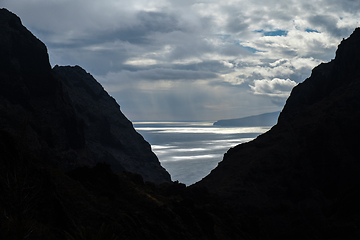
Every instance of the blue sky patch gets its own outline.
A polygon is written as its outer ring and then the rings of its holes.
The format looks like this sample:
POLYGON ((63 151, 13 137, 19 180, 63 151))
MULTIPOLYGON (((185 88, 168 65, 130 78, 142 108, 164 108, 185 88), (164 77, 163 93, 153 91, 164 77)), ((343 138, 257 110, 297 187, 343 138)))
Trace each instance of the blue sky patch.
POLYGON ((239 46, 240 46, 240 47, 245 49, 252 53, 260 52, 260 51, 254 48, 246 46, 243 46, 240 42, 236 42, 238 43, 234 43, 239 46))
POLYGON ((240 45, 240 46, 253 53, 259 52, 260 51, 254 48, 240 45))
POLYGON ((304 31, 309 32, 314 32, 319 33, 319 31, 312 29, 307 29, 304 31))
POLYGON ((264 33, 262 34, 265 36, 286 36, 288 32, 289 31, 280 30, 270 31, 258 30, 254 32, 264 33))

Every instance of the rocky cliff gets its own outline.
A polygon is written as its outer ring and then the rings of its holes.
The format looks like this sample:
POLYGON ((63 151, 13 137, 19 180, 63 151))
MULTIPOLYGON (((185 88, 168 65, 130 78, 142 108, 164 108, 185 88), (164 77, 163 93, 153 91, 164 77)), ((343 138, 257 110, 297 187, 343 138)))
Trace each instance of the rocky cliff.
POLYGON ((360 235, 360 210, 358 206, 360 179, 360 155, 358 150, 360 131, 359 119, 360 115, 360 28, 357 28, 349 38, 342 41, 337 50, 335 59, 328 63, 324 63, 313 69, 311 76, 293 89, 279 118, 277 124, 269 131, 250 142, 236 146, 226 153, 222 162, 206 177, 195 185, 207 187, 211 192, 216 193, 230 206, 236 207, 239 213, 248 214, 256 218, 260 227, 264 230, 263 239, 357 239, 360 235))
POLYGON ((120 172, 124 170, 141 174, 146 181, 152 181, 156 183, 170 182, 170 176, 161 165, 149 145, 134 129, 130 121, 121 113, 119 105, 115 101, 92 76, 79 67, 62 67, 56 66, 52 70, 49 61, 46 46, 29 32, 21 23, 19 18, 5 9, 0 9, 0 129, 9 133, 25 146, 35 156, 48 159, 53 165, 64 170, 69 170, 81 166, 94 166, 99 162, 106 162, 110 164, 113 170, 120 172))

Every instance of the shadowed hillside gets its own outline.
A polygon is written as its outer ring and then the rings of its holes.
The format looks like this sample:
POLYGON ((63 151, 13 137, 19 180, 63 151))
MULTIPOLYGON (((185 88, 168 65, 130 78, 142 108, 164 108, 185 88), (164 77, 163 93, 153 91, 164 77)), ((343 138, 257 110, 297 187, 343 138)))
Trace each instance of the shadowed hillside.
POLYGON ((111 172, 110 165, 103 163, 98 163, 94 168, 86 167, 77 168, 66 173, 47 164, 47 158, 38 158, 29 153, 27 149, 19 143, 19 139, 15 139, 5 132, 0 130, 0 149, 1 153, 0 170, 0 239, 12 240, 23 239, 36 239, 59 240, 70 239, 127 239, 131 240, 156 239, 173 240, 194 239, 247 239, 251 232, 256 232, 252 225, 248 225, 249 217, 235 215, 204 189, 187 189, 184 184, 176 183, 165 183, 158 185, 148 182, 144 183, 143 179, 140 175, 128 172, 118 173, 111 172))
POLYGON ((136 239, 140 240, 147 239, 182 240, 187 239, 246 239, 256 230, 249 222, 249 217, 235 215, 204 189, 187 189, 184 184, 171 182, 169 174, 162 168, 156 156, 151 151, 150 146, 134 129, 132 125, 121 112, 119 106, 93 77, 80 67, 65 67, 57 66, 51 70, 45 45, 28 31, 21 23, 19 18, 5 9, 0 9, 0 239, 12 240, 25 239, 68 240, 79 239, 136 239))
POLYGON ((330 62, 321 64, 313 70, 311 76, 293 89, 280 116, 277 124, 269 131, 250 142, 236 146, 226 153, 222 162, 206 177, 194 186, 207 187, 210 192, 218 194, 230 206, 236 207, 238 212, 246 213, 258 218, 269 239, 345 239, 356 239, 360 236, 359 225, 360 213, 358 205, 360 180, 360 157, 358 149, 360 130, 358 119, 360 118, 360 28, 357 28, 349 38, 342 41, 336 53, 336 58, 330 62))
POLYGON ((230 239, 333 239, 360 239, 360 210, 359 205, 360 167, 358 147, 360 108, 360 28, 356 29, 352 35, 341 43, 333 61, 316 67, 309 78, 294 88, 275 126, 271 130, 252 141, 232 148, 225 154, 224 159, 208 176, 198 183, 188 188, 183 184, 170 181, 170 176, 162 167, 146 141, 133 129, 132 125, 121 112, 118 104, 110 97, 93 77, 80 67, 50 67, 46 47, 23 26, 19 18, 5 9, 0 9, 0 239, 162 239, 166 240, 203 239, 215 240, 230 239))
POLYGON ((151 150, 150 145, 134 129, 131 123, 122 113, 119 106, 115 101, 92 76, 79 67, 56 67, 51 69, 49 62, 46 46, 26 29, 21 23, 19 18, 5 9, 0 9, 0 16, 0 128, 16 138, 21 138, 34 155, 48 158, 53 165, 64 170, 68 170, 84 165, 93 166, 98 162, 106 162, 110 164, 113 170, 120 172, 125 170, 141 174, 146 180, 158 183, 165 182, 170 182, 170 176, 160 164, 156 156, 151 150))

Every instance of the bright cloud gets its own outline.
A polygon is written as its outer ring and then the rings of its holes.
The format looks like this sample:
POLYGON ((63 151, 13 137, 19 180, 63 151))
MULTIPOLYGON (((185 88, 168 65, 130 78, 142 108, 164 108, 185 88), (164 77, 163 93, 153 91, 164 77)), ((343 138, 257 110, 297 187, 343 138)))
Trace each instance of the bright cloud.
POLYGON ((312 0, 226 0, 222 1, 214 0, 203 1, 189 0, 180 1, 170 0, 135 0, 131 1, 117 0, 60 0, 56 1, 42 0, 2 0, 2 6, 17 14, 31 31, 47 45, 52 65, 79 65, 95 76, 117 100, 131 120, 159 120, 173 119, 192 120, 213 120, 238 117, 280 110, 292 87, 309 76, 312 68, 322 62, 330 61, 335 55, 335 51, 342 38, 348 37, 355 28, 360 26, 360 1, 312 0), (150 119, 151 112, 157 112, 150 119))
POLYGON ((292 89, 296 84, 296 82, 292 81, 289 79, 284 80, 284 79, 275 78, 271 80, 265 80, 267 79, 261 80, 254 80, 254 85, 249 85, 252 90, 254 94, 262 95, 266 95, 272 97, 288 97, 292 89))

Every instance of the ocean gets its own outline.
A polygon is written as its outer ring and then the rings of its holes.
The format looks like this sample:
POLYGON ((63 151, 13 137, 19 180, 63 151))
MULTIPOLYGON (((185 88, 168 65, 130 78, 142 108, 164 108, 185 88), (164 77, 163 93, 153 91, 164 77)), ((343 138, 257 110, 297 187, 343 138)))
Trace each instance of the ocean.
POLYGON ((190 185, 200 180, 211 172, 221 160, 228 149, 242 143, 247 142, 253 139, 257 136, 269 130, 271 127, 225 127, 213 126, 213 122, 133 122, 135 129, 149 142, 152 147, 153 152, 157 155, 161 164, 170 174, 173 181, 178 181, 187 185, 190 185))

